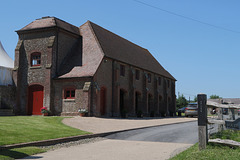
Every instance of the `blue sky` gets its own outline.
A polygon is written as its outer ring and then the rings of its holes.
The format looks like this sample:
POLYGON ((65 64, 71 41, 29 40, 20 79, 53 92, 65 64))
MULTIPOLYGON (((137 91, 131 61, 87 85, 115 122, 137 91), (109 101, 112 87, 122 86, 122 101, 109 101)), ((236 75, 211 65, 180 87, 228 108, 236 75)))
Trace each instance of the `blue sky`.
POLYGON ((203 0, 199 1, 187 0, 138 0, 142 2, 155 7, 155 8, 142 4, 133 0, 123 0, 119 1, 109 0, 70 0, 66 1, 60 0, 43 0, 39 1, 27 0, 10 0, 1 2, 0 19, 1 21, 0 40, 10 57, 14 59, 14 50, 18 40, 18 37, 15 31, 20 29, 36 19, 46 16, 55 16, 74 25, 79 26, 89 20, 149 50, 160 63, 167 70, 177 79, 176 86, 176 94, 182 93, 187 97, 192 99, 199 93, 204 93, 209 96, 215 94, 227 98, 238 98, 240 89, 240 44, 240 19, 239 21, 240 12, 239 8, 240 4, 240 0, 203 0), (233 31, 224 30, 168 13, 159 9, 167 10, 174 13, 183 16, 206 23, 228 29, 233 31))

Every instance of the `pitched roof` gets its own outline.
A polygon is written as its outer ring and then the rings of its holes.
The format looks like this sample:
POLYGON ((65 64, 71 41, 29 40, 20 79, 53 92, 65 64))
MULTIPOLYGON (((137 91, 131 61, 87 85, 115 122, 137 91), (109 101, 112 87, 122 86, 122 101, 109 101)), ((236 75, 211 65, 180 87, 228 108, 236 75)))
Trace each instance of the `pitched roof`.
POLYGON ((75 34, 79 34, 79 28, 73 25, 66 22, 55 17, 43 17, 39 19, 37 19, 21 29, 16 32, 19 32, 33 30, 45 28, 58 27, 73 33, 75 34))
POLYGON ((91 22, 90 23, 90 24, 97 39, 106 57, 108 57, 128 64, 144 69, 148 71, 153 72, 171 79, 176 80, 171 74, 162 67, 159 63, 151 54, 148 50, 137 45, 113 33, 91 22))
MULTIPOLYGON (((67 59, 69 60, 64 63, 76 61, 76 66, 72 63, 71 67, 69 67, 63 71, 59 78, 65 78, 87 76, 93 76, 95 73, 103 57, 103 56, 137 67, 145 70, 151 72, 158 74, 171 79, 176 80, 171 74, 162 67, 159 63, 151 54, 148 50, 137 45, 109 31, 89 21, 84 24, 79 28, 66 22, 54 17, 44 17, 34 21, 16 32, 21 32, 34 30, 46 28, 58 27, 78 35, 82 35, 83 39, 89 36, 94 37, 92 42, 94 41, 95 48, 98 50, 93 52, 87 51, 83 52, 83 57, 82 65, 78 65, 81 63, 72 58, 79 57, 79 49, 75 49, 73 54, 69 55, 75 55, 67 59), (98 49, 95 45, 98 44, 98 49), (84 27, 86 29, 80 29, 84 27)), ((91 44, 86 44, 86 43, 82 45, 93 45, 91 44)), ((91 48, 93 46, 88 46, 91 48)))
POLYGON ((208 99, 208 101, 210 101, 218 103, 222 103, 235 104, 240 104, 240 98, 221 98, 219 99, 208 99))
POLYGON ((89 22, 86 22, 86 23, 79 27, 83 40, 78 42, 82 43, 82 45, 80 44, 78 45, 79 49, 73 49, 73 51, 66 59, 66 63, 62 63, 62 72, 58 78, 66 78, 85 77, 94 76, 104 56, 95 38, 94 33, 93 33, 89 22), (78 60, 81 60, 79 58, 83 61, 79 62, 78 60), (81 54, 83 55, 81 57, 80 53, 81 54), (69 65, 64 65, 67 64, 69 65))

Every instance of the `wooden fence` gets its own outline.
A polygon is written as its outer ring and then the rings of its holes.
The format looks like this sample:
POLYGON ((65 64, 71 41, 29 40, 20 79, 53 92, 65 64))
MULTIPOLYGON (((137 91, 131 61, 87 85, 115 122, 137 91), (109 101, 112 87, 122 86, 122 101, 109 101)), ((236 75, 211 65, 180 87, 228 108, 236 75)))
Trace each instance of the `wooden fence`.
POLYGON ((209 101, 207 101, 206 96, 205 94, 199 94, 198 97, 198 118, 199 138, 199 149, 205 149, 208 142, 221 143, 232 146, 239 146, 240 148, 240 143, 235 141, 227 140, 213 139, 209 139, 211 134, 222 131, 223 130, 229 129, 240 130, 240 105, 232 104, 223 104, 215 102, 209 101), (212 115, 207 115, 210 113, 215 113, 212 115), (206 110, 208 110, 213 110, 210 112, 206 110))
POLYGON ((240 118, 240 105, 232 104, 222 104, 214 102, 208 101, 207 100, 207 105, 208 109, 215 109, 216 113, 213 115, 208 116, 208 134, 209 136, 214 133, 224 130, 228 129, 226 128, 235 129, 240 129, 236 126, 234 125, 234 121, 235 121, 240 118), (232 126, 231 124, 232 122, 232 126))

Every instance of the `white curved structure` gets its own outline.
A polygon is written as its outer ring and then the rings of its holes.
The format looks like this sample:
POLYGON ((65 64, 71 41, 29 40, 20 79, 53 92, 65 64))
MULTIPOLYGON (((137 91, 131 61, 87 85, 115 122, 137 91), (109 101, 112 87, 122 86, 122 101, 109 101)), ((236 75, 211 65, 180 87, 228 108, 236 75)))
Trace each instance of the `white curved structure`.
POLYGON ((10 68, 14 68, 14 62, 9 56, 4 49, 0 40, 0 66, 10 68))
POLYGON ((0 85, 11 85, 13 84, 12 75, 12 70, 14 67, 14 62, 9 56, 4 49, 0 41, 0 85))

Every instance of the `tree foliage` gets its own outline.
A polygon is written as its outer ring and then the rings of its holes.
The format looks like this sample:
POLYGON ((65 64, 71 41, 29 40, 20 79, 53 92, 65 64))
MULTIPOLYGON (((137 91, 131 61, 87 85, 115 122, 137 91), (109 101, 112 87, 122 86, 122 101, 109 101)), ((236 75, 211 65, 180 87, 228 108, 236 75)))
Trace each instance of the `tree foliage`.
POLYGON ((181 96, 180 94, 176 100, 176 103, 177 109, 180 108, 187 106, 188 103, 187 100, 183 94, 181 94, 181 96))
POLYGON ((210 99, 217 99, 222 98, 220 96, 216 95, 210 95, 210 99))
POLYGON ((194 102, 197 102, 197 96, 194 97, 194 102))

